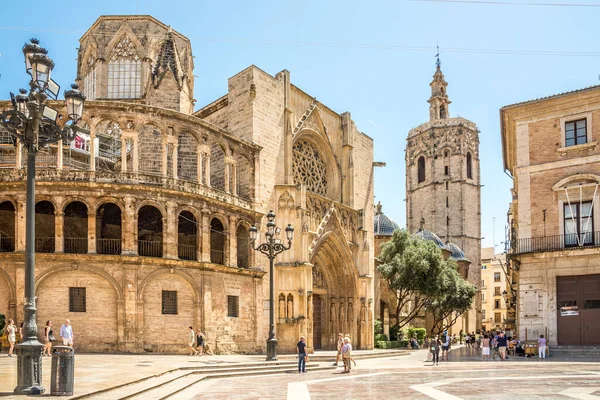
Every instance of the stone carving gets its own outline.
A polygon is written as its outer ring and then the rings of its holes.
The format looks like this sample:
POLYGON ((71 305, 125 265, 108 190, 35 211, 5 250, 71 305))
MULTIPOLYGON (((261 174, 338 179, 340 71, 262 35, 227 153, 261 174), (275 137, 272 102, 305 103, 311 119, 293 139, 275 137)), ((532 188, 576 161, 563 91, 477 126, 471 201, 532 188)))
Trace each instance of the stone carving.
POLYGON ((313 266, 312 271, 313 288, 325 288, 325 285, 324 278, 321 272, 317 266, 313 266))
POLYGON ((111 61, 122 60, 120 59, 127 60, 139 61, 140 59, 139 54, 135 46, 127 36, 123 36, 112 50, 111 52, 110 59, 111 61))
POLYGON ((280 294, 279 299, 279 318, 281 319, 285 319, 286 317, 286 311, 285 296, 284 294, 280 294))
POLYGON ((288 191, 285 191, 279 198, 278 202, 278 206, 279 210, 292 209, 293 209, 295 204, 294 200, 288 191))
POLYGON ((294 318, 293 303, 293 296, 290 294, 288 294, 287 299, 287 318, 292 319, 290 318, 294 318))
POLYGON ((307 190, 311 191, 320 195, 326 195, 328 183, 326 173, 326 164, 318 152, 308 140, 297 140, 293 147, 293 160, 294 180, 296 184, 302 183, 306 185, 307 190))

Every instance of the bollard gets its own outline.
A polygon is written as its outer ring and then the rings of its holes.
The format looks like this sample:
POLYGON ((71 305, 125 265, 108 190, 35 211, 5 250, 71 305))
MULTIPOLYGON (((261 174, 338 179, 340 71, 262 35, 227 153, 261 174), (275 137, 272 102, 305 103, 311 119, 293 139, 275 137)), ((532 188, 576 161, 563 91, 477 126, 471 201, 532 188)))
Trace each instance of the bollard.
POLYGON ((54 346, 52 353, 51 384, 51 396, 73 396, 74 380, 74 349, 69 346, 54 346))

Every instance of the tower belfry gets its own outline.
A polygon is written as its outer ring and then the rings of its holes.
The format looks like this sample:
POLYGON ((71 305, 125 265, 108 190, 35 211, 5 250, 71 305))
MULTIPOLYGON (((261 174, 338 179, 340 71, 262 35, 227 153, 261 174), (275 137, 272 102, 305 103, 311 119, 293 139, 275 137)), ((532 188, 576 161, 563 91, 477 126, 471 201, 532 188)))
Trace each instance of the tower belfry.
POLYGON ((433 80, 430 84, 431 90, 431 96, 428 101, 430 105, 430 121, 449 118, 449 105, 451 102, 448 97, 446 88, 448 85, 441 70, 441 64, 439 56, 440 52, 438 46, 438 52, 436 55, 436 72, 434 73, 433 80))

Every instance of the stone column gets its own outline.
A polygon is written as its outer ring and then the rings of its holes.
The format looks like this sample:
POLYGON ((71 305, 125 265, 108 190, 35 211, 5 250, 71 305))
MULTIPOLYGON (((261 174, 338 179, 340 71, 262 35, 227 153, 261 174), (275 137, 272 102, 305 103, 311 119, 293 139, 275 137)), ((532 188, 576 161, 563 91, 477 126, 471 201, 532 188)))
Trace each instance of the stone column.
POLYGON ((167 222, 163 222, 163 253, 166 258, 174 259, 178 259, 178 232, 177 228, 178 216, 176 215, 177 203, 169 201, 166 204, 166 208, 167 216, 162 220, 167 222))
POLYGON ((17 206, 16 204, 15 217, 16 226, 15 235, 15 251, 21 252, 25 252, 26 235, 26 231, 25 227, 26 223, 26 197, 23 195, 21 195, 16 198, 17 206))
POLYGON ((230 163, 226 161, 225 163, 224 176, 225 183, 224 188, 225 188, 225 192, 230 193, 231 193, 230 182, 230 171, 231 163, 230 163))
POLYGON ((197 148, 197 176, 196 178, 198 183, 202 184, 203 170, 203 159, 200 145, 198 145, 197 148))
POLYGON ((57 143, 57 170, 62 170, 63 168, 63 154, 64 156, 63 149, 63 141, 61 140, 60 139, 57 143))
POLYGON ((232 171, 231 169, 232 177, 232 182, 233 186, 231 189, 231 193, 236 196, 237 196, 237 165, 235 164, 231 164, 232 171))
POLYGON ((137 136, 136 135, 133 139, 133 147, 132 151, 133 155, 133 172, 138 172, 139 170, 139 140, 137 136))
POLYGON ((206 186, 211 187, 210 175, 210 171, 211 157, 209 153, 204 153, 205 177, 206 182, 206 186))
POLYGON ((121 138, 121 171, 123 172, 127 172, 127 138, 123 136, 121 138))
POLYGON ((163 146, 162 153, 162 158, 161 173, 163 176, 167 176, 168 150, 168 144, 166 138, 163 138, 162 145, 163 146))
POLYGON ((62 253, 64 250, 64 239, 63 235, 64 219, 64 212, 60 211, 55 213, 55 253, 62 253))
POLYGON ((96 214, 94 211, 88 210, 88 253, 93 254, 97 253, 96 252, 96 214))
POLYGON ((90 133, 90 144, 89 148, 90 154, 90 171, 96 171, 96 141, 95 132, 92 130, 90 133))
POLYGON ((173 161, 172 170, 172 174, 173 178, 177 179, 178 177, 178 150, 177 143, 176 141, 173 145, 172 157, 173 161))
POLYGON ((19 139, 16 139, 16 147, 15 151, 16 157, 15 163, 16 169, 21 169, 22 167, 22 161, 23 147, 19 139))
POLYGON ((124 197, 125 212, 122 216, 122 238, 123 244, 122 255, 133 255, 137 254, 137 231, 136 226, 135 203, 135 199, 131 197, 124 197))
POLYGON ((210 263, 210 223, 209 218, 210 214, 210 210, 204 208, 201 213, 202 213, 202 225, 200 235, 201 233, 201 238, 202 248, 201 257, 200 261, 210 263))
POLYGON ((237 223, 237 217, 233 216, 229 217, 229 266, 237 267, 237 231, 236 227, 237 223))

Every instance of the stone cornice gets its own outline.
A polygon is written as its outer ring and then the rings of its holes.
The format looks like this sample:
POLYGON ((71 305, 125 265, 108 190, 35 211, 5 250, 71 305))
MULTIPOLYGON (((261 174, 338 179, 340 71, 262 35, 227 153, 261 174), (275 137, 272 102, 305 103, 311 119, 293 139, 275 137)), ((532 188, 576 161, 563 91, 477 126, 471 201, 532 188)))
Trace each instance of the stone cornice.
POLYGON ((414 128, 409 131, 408 137, 411 138, 423 133, 433 128, 444 128, 456 126, 463 126, 474 131, 478 131, 477 125, 473 122, 461 117, 453 117, 455 118, 450 118, 431 121, 425 123, 414 128))

